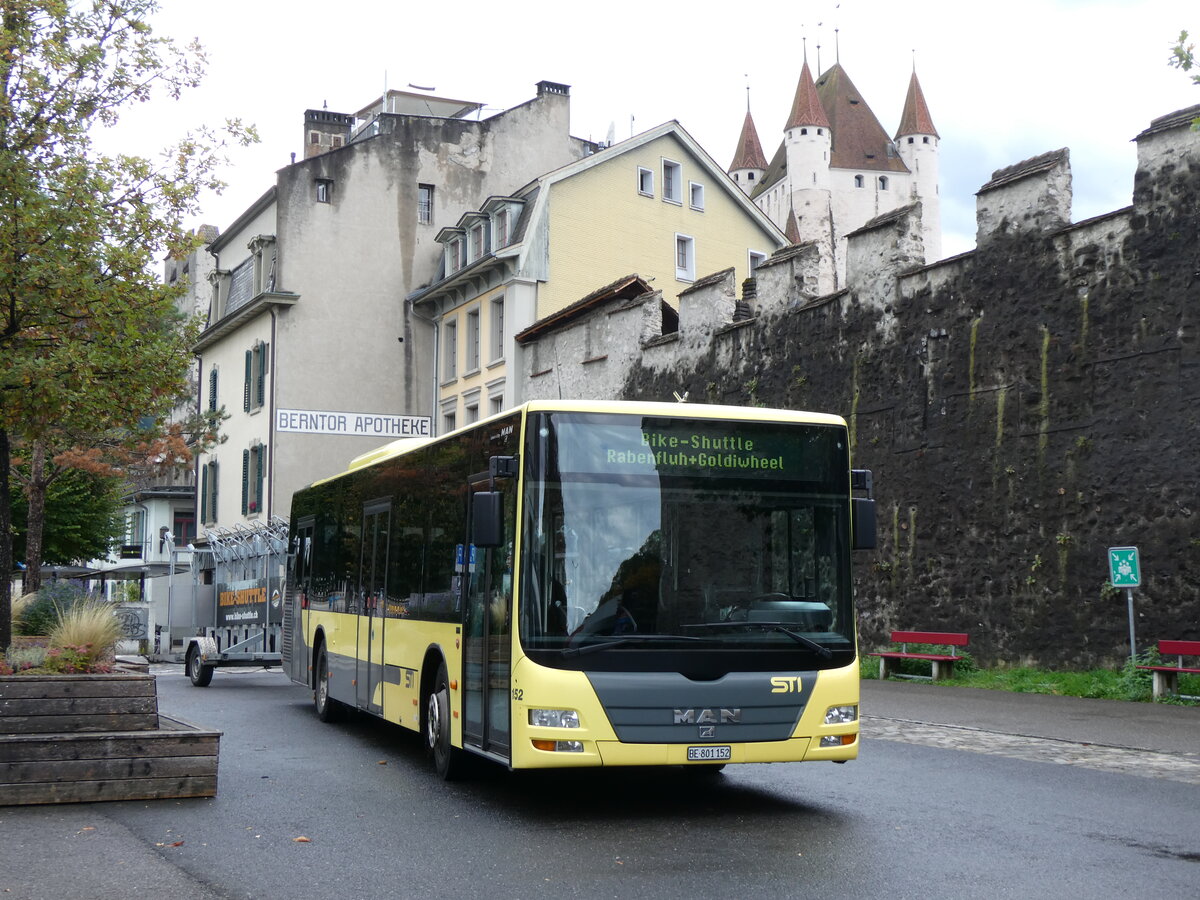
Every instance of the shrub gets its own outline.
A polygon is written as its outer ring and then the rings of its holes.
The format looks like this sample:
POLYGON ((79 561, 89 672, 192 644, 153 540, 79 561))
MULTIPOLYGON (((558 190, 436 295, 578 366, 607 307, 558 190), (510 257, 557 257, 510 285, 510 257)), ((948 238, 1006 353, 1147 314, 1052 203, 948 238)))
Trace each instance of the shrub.
POLYGON ((74 672, 90 672, 109 671, 117 642, 122 638, 122 631, 110 605, 102 601, 86 600, 77 603, 64 612, 60 620, 50 631, 50 646, 45 665, 53 671, 74 672))
POLYGON ((48 635, 63 615, 76 605, 86 600, 86 593, 77 586, 62 581, 42 587, 30 600, 28 595, 22 598, 23 606, 19 621, 15 621, 15 632, 21 635, 48 635))
POLYGON ((7 666, 8 671, 0 670, 0 674, 13 674, 29 669, 43 666, 48 650, 44 647, 14 647, 10 646, 5 653, 0 666, 7 666))

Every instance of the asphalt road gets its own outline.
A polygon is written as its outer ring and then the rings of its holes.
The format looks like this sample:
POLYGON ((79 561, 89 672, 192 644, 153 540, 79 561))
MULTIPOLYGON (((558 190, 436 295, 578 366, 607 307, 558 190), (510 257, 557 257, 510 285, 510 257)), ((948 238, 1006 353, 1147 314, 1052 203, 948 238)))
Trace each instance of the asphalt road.
MULTIPOLYGON (((436 779, 414 734, 363 717, 328 726, 314 718, 308 693, 276 672, 219 672, 206 690, 190 687, 179 668, 158 678, 161 710, 222 731, 219 795, 213 799, 0 809, 0 897, 63 900, 158 896, 177 898, 604 897, 929 897, 1194 897, 1200 858, 1200 784, 1185 753, 1182 768, 1127 774, 1095 763, 1092 743, 928 724, 942 688, 864 685, 864 744, 861 758, 852 763, 730 767, 721 776, 669 771, 500 774, 451 786, 436 779)), ((1017 723, 1038 719, 1010 712, 1017 723)))

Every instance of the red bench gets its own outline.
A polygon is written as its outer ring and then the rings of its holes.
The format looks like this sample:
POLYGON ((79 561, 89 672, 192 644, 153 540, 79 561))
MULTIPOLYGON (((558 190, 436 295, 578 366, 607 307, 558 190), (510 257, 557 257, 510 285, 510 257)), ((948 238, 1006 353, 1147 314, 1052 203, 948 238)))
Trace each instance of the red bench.
POLYGON ((1162 697, 1178 695, 1178 674, 1200 674, 1200 668, 1187 667, 1183 666, 1183 656, 1200 656, 1200 641, 1160 640, 1157 646, 1160 655, 1164 657, 1175 655, 1177 659, 1177 666, 1163 665, 1138 665, 1138 669, 1151 670, 1153 677, 1153 698, 1158 699, 1162 697))
POLYGON ((947 654, 915 652, 909 652, 907 648, 908 643, 925 644, 951 648, 968 646, 968 635, 963 633, 921 632, 915 631, 892 631, 890 637, 891 642, 901 644, 900 651, 882 651, 869 654, 880 658, 880 679, 886 679, 897 667, 897 661, 909 659, 927 660, 932 664, 932 679, 936 681, 952 678, 953 663, 963 658, 952 650, 947 654))

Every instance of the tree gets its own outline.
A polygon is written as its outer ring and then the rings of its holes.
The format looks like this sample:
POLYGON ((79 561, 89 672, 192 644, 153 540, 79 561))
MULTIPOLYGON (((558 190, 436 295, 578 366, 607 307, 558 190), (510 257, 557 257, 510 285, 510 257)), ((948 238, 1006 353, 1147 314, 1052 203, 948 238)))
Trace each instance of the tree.
MULTIPOLYGON (((77 561, 103 557, 117 545, 123 525, 120 513, 122 505, 123 479, 75 469, 66 469, 49 484, 47 491, 44 517, 43 562, 49 565, 67 565, 77 561)), ((10 500, 13 516, 14 554, 17 559, 25 558, 25 539, 27 516, 27 496, 22 488, 20 467, 14 467, 16 476, 10 487, 10 500)))
MULTIPOLYGON (((1195 66, 1194 45, 1187 42, 1189 35, 1186 30, 1182 30, 1178 39, 1172 49, 1172 54, 1168 61, 1170 65, 1188 73, 1195 66)), ((1192 121, 1193 130, 1200 130, 1200 116, 1192 121)), ((1194 84, 1200 85, 1200 74, 1192 74, 1191 78, 1194 84)))
MULTIPOLYGON (((14 452, 28 465, 27 590, 39 584, 46 493, 53 480, 47 471, 69 468, 71 455, 99 445, 124 448, 128 454, 162 441, 167 416, 184 389, 196 323, 180 323, 173 304, 183 285, 162 285, 153 269, 165 253, 186 253, 197 244, 182 223, 196 212, 200 192, 224 187, 215 175, 228 146, 256 139, 253 130, 229 120, 220 131, 204 128, 185 136, 154 162, 134 155, 100 155, 91 143, 94 130, 116 124, 123 110, 163 93, 173 99, 200 82, 205 62, 201 48, 154 35, 146 21, 158 8, 151 0, 4 0, 0 27, 0 574, 13 571, 10 471, 14 452)), ((0 577, 0 649, 10 642, 10 582, 0 577)))

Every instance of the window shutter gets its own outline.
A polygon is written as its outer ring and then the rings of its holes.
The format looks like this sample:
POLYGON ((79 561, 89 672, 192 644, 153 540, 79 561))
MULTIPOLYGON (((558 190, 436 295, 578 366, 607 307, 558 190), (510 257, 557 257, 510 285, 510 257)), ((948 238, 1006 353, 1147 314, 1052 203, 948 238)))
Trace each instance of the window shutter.
POLYGON ((267 354, 267 345, 263 343, 258 348, 259 356, 257 394, 256 402, 259 407, 265 406, 265 390, 267 354))
POLYGON ((245 354, 244 404, 244 411, 250 412, 251 407, 251 391, 252 369, 252 362, 253 352, 248 349, 245 354))
POLYGON ((242 463, 242 483, 241 506, 241 514, 246 515, 248 511, 248 502, 249 498, 248 494, 249 484, 249 463, 250 451, 244 449, 242 463))
POLYGON ((210 411, 215 411, 218 407, 217 397, 218 379, 218 373, 215 366, 210 370, 209 383, 209 400, 208 407, 210 411))
POLYGON ((257 484, 255 493, 258 509, 261 512, 265 510, 265 503, 263 493, 265 463, 266 451, 266 444, 258 446, 256 457, 257 467, 256 479, 257 477, 257 484))
POLYGON ((200 523, 205 524, 208 520, 208 514, 209 466, 205 463, 201 468, 200 514, 200 523))

